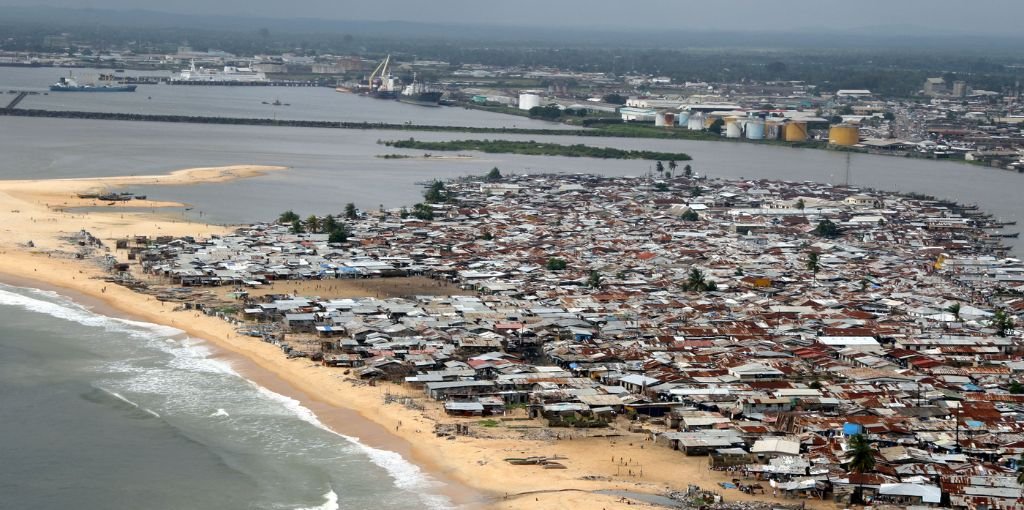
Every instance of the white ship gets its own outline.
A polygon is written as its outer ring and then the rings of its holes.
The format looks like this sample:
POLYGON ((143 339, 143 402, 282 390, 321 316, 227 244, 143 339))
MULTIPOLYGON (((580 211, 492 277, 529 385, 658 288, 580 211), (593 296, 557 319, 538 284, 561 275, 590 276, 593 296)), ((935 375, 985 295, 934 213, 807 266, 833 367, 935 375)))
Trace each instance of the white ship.
POLYGON ((172 78, 172 81, 197 83, 248 83, 263 82, 267 81, 265 73, 247 67, 225 66, 222 70, 206 68, 201 66, 197 67, 193 59, 188 69, 182 71, 172 78))

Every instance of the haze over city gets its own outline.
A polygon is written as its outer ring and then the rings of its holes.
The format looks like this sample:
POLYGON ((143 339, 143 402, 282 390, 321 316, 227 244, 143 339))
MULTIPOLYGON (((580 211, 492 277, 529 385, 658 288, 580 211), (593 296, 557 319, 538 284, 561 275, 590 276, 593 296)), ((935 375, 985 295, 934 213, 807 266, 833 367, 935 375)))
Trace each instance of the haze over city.
POLYGON ((984 35, 1011 34, 1019 31, 1024 6, 1016 0, 985 0, 969 4, 957 0, 912 1, 861 0, 857 2, 796 0, 769 2, 754 0, 725 0, 713 2, 700 2, 673 0, 650 0, 635 4, 586 0, 520 0, 513 2, 499 2, 468 0, 443 0, 434 2, 418 0, 394 0, 386 2, 307 0, 280 2, 269 0, 222 0, 214 2, 199 0, 181 0, 170 2, 159 0, 42 0, 26 4, 25 0, 0 0, 0 5, 19 6, 138 10, 207 15, 230 15, 260 17, 491 24, 549 27, 643 29, 674 29, 783 31, 796 30, 857 30, 890 27, 912 27, 916 30, 984 35))

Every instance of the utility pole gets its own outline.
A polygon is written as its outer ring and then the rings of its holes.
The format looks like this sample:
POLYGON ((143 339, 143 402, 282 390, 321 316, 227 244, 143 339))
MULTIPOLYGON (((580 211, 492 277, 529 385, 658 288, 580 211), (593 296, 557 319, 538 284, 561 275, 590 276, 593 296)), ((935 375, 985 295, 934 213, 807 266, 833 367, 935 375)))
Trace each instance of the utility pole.
POLYGON ((956 410, 956 453, 960 453, 960 427, 959 423, 960 413, 960 403, 958 400, 956 410))
POLYGON ((851 163, 851 155, 848 151, 846 154, 845 169, 845 175, 844 186, 849 187, 850 183, 851 163))

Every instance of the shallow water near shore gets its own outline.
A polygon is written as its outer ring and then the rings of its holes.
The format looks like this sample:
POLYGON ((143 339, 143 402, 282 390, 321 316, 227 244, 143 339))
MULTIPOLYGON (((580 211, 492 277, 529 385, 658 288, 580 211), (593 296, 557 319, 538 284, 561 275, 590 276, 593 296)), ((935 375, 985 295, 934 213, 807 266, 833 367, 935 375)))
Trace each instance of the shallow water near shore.
POLYGON ((438 492, 441 484, 395 453, 367 446, 357 439, 332 432, 306 407, 293 398, 265 388, 243 377, 229 363, 213 357, 203 344, 176 329, 101 315, 52 292, 0 284, 0 405, 5 410, 0 415, 0 485, 5 507, 98 509, 117 508, 329 509, 342 508, 448 508, 452 503, 438 492))

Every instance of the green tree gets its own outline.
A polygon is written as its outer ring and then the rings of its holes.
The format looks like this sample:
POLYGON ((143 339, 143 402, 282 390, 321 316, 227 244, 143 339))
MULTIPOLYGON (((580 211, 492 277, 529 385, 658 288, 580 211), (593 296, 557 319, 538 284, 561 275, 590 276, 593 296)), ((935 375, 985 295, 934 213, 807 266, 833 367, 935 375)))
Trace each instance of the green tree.
POLYGON ((820 271, 821 267, 820 262, 820 257, 818 253, 812 251, 808 253, 807 260, 806 258, 805 265, 808 270, 812 272, 812 278, 816 283, 816 274, 820 271))
POLYGON ((485 179, 489 182, 495 182, 500 181, 503 177, 498 167, 495 167, 490 170, 485 179))
POLYGON ((945 310, 953 315, 956 322, 961 322, 962 320, 960 313, 961 313, 961 306, 959 302, 955 302, 945 308, 945 310))
POLYGON ((884 112, 883 117, 886 121, 891 121, 895 120, 895 114, 887 111, 888 112, 884 112))
POLYGON ((405 219, 409 217, 410 216, 410 212, 407 207, 403 206, 400 210, 399 212, 399 216, 401 219, 405 219))
POLYGON ((611 93, 603 96, 602 101, 609 104, 623 105, 627 103, 628 98, 624 96, 617 93, 611 93))
POLYGON ((1019 461, 1018 459, 1017 470, 1018 472, 1016 482, 1017 480, 1018 485, 1024 485, 1024 453, 1021 453, 1019 461))
POLYGON ((1024 384, 1022 384, 1018 381, 1012 381, 1008 386, 1008 390, 1010 394, 1020 394, 1024 393, 1024 384))
POLYGON ((716 118, 712 123, 707 129, 707 131, 716 134, 720 135, 722 131, 724 124, 724 120, 720 118, 716 118))
POLYGON ((684 166, 684 176, 688 178, 692 177, 693 173, 693 172, 692 168, 690 164, 688 164, 684 166))
POLYGON ((567 265, 566 261, 562 259, 558 258, 549 258, 546 264, 546 268, 551 271, 561 271, 566 269, 567 265))
POLYGON ((697 197, 702 196, 703 192, 700 186, 694 186, 691 190, 690 196, 693 197, 697 197))
POLYGON ((304 226, 307 232, 312 233, 319 233, 321 230, 321 226, 320 219, 314 215, 310 215, 305 221, 304 226))
POLYGON ((664 172, 665 168, 663 163, 660 160, 656 162, 655 169, 659 174, 664 172))
MULTIPOLYGON (((861 434, 857 434, 850 437, 847 444, 848 448, 846 453, 847 457, 849 471, 862 475, 870 472, 874 469, 875 463, 874 453, 868 440, 861 434)), ((863 484, 858 486, 857 500, 862 501, 863 495, 863 484)))
POLYGON ((304 233, 303 225, 300 219, 296 219, 292 221, 290 230, 292 234, 299 234, 304 233))
POLYGON ((412 216, 420 220, 429 221, 434 219, 434 212, 433 208, 429 204, 423 203, 417 203, 414 207, 412 212, 412 216))
POLYGON ((346 219, 353 220, 358 219, 358 212, 354 203, 350 202, 345 205, 344 215, 346 219))
POLYGON ((839 228, 835 223, 828 219, 822 219, 813 232, 820 237, 830 238, 835 238, 839 236, 841 232, 839 228))
POLYGON ((667 183, 661 182, 657 182, 659 183, 655 183, 654 187, 655 191, 662 192, 664 192, 669 191, 669 187, 667 183))
POLYGON ((300 219, 300 216, 292 210, 288 210, 280 214, 278 219, 278 223, 283 224, 289 224, 295 221, 300 219))
POLYGON ((707 279, 704 272, 697 268, 693 268, 688 272, 687 280, 683 285, 685 290, 696 292, 712 291, 717 290, 717 286, 714 282, 707 279))
POLYGON ((333 215, 327 215, 320 220, 320 226, 323 232, 330 233, 334 231, 338 226, 339 224, 333 215))
POLYGON ((559 107, 552 105, 546 106, 539 106, 531 108, 528 113, 530 117, 548 120, 558 120, 562 115, 562 111, 559 107))
POLYGON ((1015 324, 1013 318, 1002 308, 996 310, 990 322, 990 326, 996 329, 996 334, 1001 337, 1005 337, 1014 330, 1015 324))
POLYGON ((841 115, 854 115, 854 111, 852 106, 850 105, 844 105, 843 107, 839 109, 838 114, 841 115))
POLYGON ((589 275, 587 282, 587 286, 591 288, 596 289, 600 287, 602 282, 602 276, 597 270, 592 270, 589 275))
POLYGON ((674 160, 670 160, 668 164, 668 167, 670 171, 674 172, 678 166, 677 162, 674 160))
POLYGON ((805 209, 806 205, 803 199, 799 198, 795 205, 795 208, 801 211, 805 209))
POLYGON ((688 208, 680 217, 681 220, 689 222, 695 221, 699 221, 699 214, 692 210, 688 208))
POLYGON ((329 231, 328 243, 342 243, 346 242, 350 235, 350 232, 347 226, 343 223, 337 223, 333 229, 329 231))
POLYGON ((446 201, 447 195, 444 185, 440 180, 434 180, 424 194, 424 197, 427 203, 440 203, 446 201))

